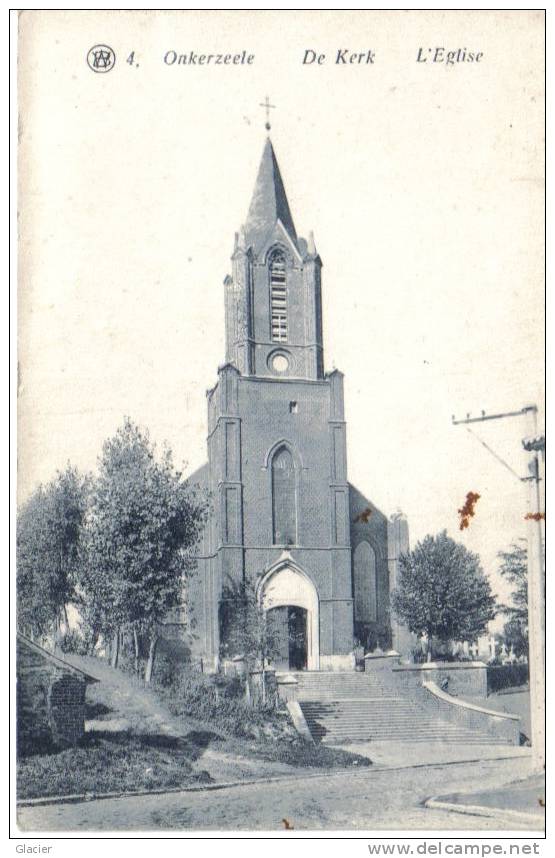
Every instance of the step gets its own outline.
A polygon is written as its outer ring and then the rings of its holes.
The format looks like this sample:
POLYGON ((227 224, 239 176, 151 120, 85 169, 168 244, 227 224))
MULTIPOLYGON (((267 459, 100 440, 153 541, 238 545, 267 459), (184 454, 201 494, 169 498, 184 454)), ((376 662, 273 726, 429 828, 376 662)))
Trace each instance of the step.
POLYGON ((439 728, 415 732, 408 730, 393 731, 383 730, 351 730, 347 728, 339 730, 313 730, 314 737, 346 736, 362 738, 369 736, 376 737, 381 736, 399 740, 403 736, 408 738, 409 741, 428 738, 433 736, 447 740, 453 740, 454 737, 471 741, 475 739, 480 741, 485 740, 504 744, 503 740, 498 737, 492 737, 487 734, 478 733, 474 734, 469 734, 464 731, 453 731, 447 732, 439 728))
POLYGON ((425 721, 431 718, 443 721, 434 713, 427 713, 423 714, 407 708, 401 707, 394 709, 388 710, 378 707, 373 707, 370 709, 354 707, 349 709, 339 710, 305 709, 300 701, 305 717, 328 718, 343 718, 352 715, 359 717, 378 718, 401 716, 405 718, 419 721, 421 720, 425 721))
POLYGON ((351 729, 366 730, 406 730, 415 733, 419 733, 434 727, 450 732, 454 730, 469 729, 465 727, 461 728, 456 725, 445 724, 440 721, 427 721, 422 724, 419 724, 417 728, 409 721, 355 721, 346 718, 336 721, 325 721, 315 718, 307 718, 306 722, 311 730, 313 728, 324 727, 327 729, 334 729, 343 724, 351 729))
MULTIPOLYGON (((367 705, 370 703, 378 705, 392 705, 396 701, 400 703, 405 703, 411 705, 417 706, 416 702, 398 695, 385 698, 380 696, 370 697, 358 697, 343 698, 340 700, 335 700, 325 701, 325 705, 342 705, 348 702, 352 703, 359 702, 362 704, 367 705)), ((320 700, 307 700, 302 702, 304 704, 320 705, 324 702, 320 700)))
POLYGON ((304 700, 302 705, 315 706, 325 705, 326 707, 335 706, 341 706, 358 704, 368 706, 374 706, 391 707, 404 704, 412 706, 420 710, 420 708, 415 701, 394 695, 386 698, 380 697, 355 697, 343 698, 340 700, 330 700, 326 701, 316 700, 304 700))
POLYGON ((446 734, 441 731, 431 732, 425 732, 414 734, 410 732, 391 733, 386 731, 382 732, 370 732, 346 731, 342 732, 313 733, 313 737, 321 741, 338 740, 350 741, 354 743, 368 741, 384 741, 388 740, 401 742, 424 741, 430 740, 448 742, 482 743, 499 744, 505 744, 501 739, 492 740, 491 737, 482 735, 470 736, 460 733, 446 734))
POLYGON ((312 690, 316 692, 332 691, 334 692, 340 690, 355 690, 359 693, 374 689, 394 689, 394 686, 375 684, 367 684, 361 685, 349 684, 338 686, 328 686, 306 685, 298 683, 298 688, 305 691, 312 690))
POLYGON ((459 725, 448 722, 444 722, 436 720, 429 720, 423 721, 417 725, 411 720, 407 719, 398 719, 385 721, 378 719, 356 719, 352 718, 332 719, 326 719, 310 717, 305 716, 307 723, 310 727, 324 726, 327 728, 334 728, 344 724, 349 725, 350 728, 379 728, 383 726, 384 729, 405 729, 417 732, 437 726, 448 731, 455 729, 470 729, 465 725, 459 725))
MULTIPOLYGON (((333 702, 351 699, 355 699, 352 692, 335 693, 317 695, 312 690, 303 692, 302 690, 297 692, 297 700, 305 702, 333 702)), ((381 692, 375 690, 362 697, 357 691, 357 699, 370 699, 389 700, 395 697, 396 693, 387 691, 381 692)))
POLYGON ((348 683, 339 685, 319 685, 311 683, 307 684, 303 683, 298 683, 297 687, 303 690, 332 691, 356 689, 362 691, 368 690, 374 688, 385 689, 390 688, 394 688, 396 686, 378 683, 366 683, 362 684, 348 683))
MULTIPOLYGON (((371 736, 362 738, 358 737, 333 737, 319 740, 322 745, 335 745, 340 746, 374 742, 378 743, 401 742, 405 743, 418 744, 446 743, 446 740, 441 737, 396 737, 386 736, 382 737, 371 736)), ((466 746, 497 746, 506 744, 499 741, 491 742, 487 738, 470 740, 466 737, 448 739, 448 744, 463 744, 466 746)))
POLYGON ((389 721, 385 723, 377 720, 343 719, 329 720, 310 718, 306 718, 307 723, 311 729, 322 727, 328 729, 335 729, 344 725, 349 727, 349 729, 373 729, 408 730, 414 732, 421 732, 427 729, 436 728, 442 729, 446 732, 460 731, 461 729, 465 731, 469 729, 467 727, 435 720, 420 722, 416 728, 413 722, 407 720, 403 721, 401 720, 389 721))
POLYGON ((319 708, 305 708, 301 702, 300 704, 306 716, 310 716, 326 718, 339 717, 347 717, 352 714, 360 717, 362 716, 372 718, 378 717, 382 719, 386 716, 390 717, 397 716, 402 716, 408 719, 427 720, 431 718, 442 721, 444 720, 434 712, 422 713, 416 710, 401 706, 389 709, 382 707, 351 707, 343 709, 339 709, 327 710, 319 708))
POLYGON ((438 729, 446 733, 457 732, 466 732, 473 733, 468 728, 436 722, 432 722, 425 724, 419 726, 417 731, 412 724, 398 722, 394 724, 385 724, 362 722, 341 721, 336 723, 322 722, 307 719, 307 723, 311 729, 318 730, 356 729, 367 730, 392 730, 415 733, 438 729))
POLYGON ((393 685, 395 681, 381 680, 372 680, 366 679, 354 681, 336 681, 332 680, 312 681, 297 679, 298 685, 306 687, 332 687, 357 686, 384 685, 393 685))
POLYGON ((440 735, 448 737, 455 735, 464 736, 470 739, 476 736, 483 738, 488 736, 493 742, 497 738, 485 733, 479 732, 474 733, 463 729, 456 730, 445 730, 442 725, 429 726, 429 728, 417 731, 406 729, 399 729, 391 730, 386 727, 382 728, 369 728, 363 729, 357 728, 353 729, 350 725, 344 725, 339 728, 329 729, 323 726, 313 727, 312 731, 314 735, 320 734, 323 735, 355 733, 362 735, 365 734, 376 734, 381 733, 398 736, 402 734, 410 736, 425 735, 440 735))
POLYGON ((346 687, 339 689, 320 689, 299 686, 297 692, 307 696, 312 695, 312 699, 316 701, 323 699, 341 699, 345 696, 364 698, 369 696, 382 697, 385 695, 392 696, 402 696, 398 689, 374 686, 362 687, 346 687))
POLYGON ((337 680, 326 678, 319 680, 307 680, 299 677, 295 677, 299 685, 317 687, 337 687, 350 685, 351 686, 360 686, 376 684, 381 685, 391 685, 395 684, 394 678, 365 678, 353 680, 337 680))
POLYGON ((465 734, 453 734, 447 736, 440 732, 434 733, 425 733, 417 734, 403 733, 394 735, 390 733, 358 733, 346 732, 344 733, 314 734, 314 738, 320 741, 346 741, 351 743, 371 741, 423 742, 428 741, 457 742, 462 742, 470 744, 482 744, 501 745, 506 743, 499 739, 493 740, 488 736, 477 735, 470 737, 465 734))
POLYGON ((343 675, 341 674, 324 674, 312 677, 296 674, 295 678, 299 683, 320 685, 357 684, 368 684, 374 682, 381 684, 386 684, 391 681, 395 681, 391 676, 372 676, 368 674, 343 675))

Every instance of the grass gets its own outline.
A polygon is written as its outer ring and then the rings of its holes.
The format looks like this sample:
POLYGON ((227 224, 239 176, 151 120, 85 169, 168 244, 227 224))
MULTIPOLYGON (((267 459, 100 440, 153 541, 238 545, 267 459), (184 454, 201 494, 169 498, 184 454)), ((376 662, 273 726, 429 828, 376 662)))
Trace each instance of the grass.
POLYGON ((122 792, 163 788, 172 788, 207 782, 212 780, 206 772, 193 771, 193 762, 201 755, 207 740, 200 732, 197 736, 188 735, 185 739, 154 734, 135 736, 129 733, 87 733, 79 746, 56 752, 25 757, 19 761, 17 783, 19 799, 63 795, 111 792, 122 792))
POLYGON ((145 790, 176 788, 212 782, 212 778, 207 772, 194 768, 194 763, 201 758, 206 747, 213 742, 222 743, 227 752, 250 756, 270 763, 279 762, 302 768, 326 769, 370 766, 370 759, 340 749, 309 743, 300 738, 286 743, 266 740, 245 743, 236 739, 224 739, 210 731, 191 731, 184 738, 157 734, 135 735, 128 731, 114 732, 99 732, 86 733, 79 746, 61 751, 24 757, 18 762, 17 787, 19 799, 80 794, 92 795, 107 792, 131 792, 145 790))
MULTIPOLYGON (((346 751, 341 748, 329 746, 317 743, 313 744, 300 737, 287 742, 269 740, 252 742, 247 744, 237 743, 237 753, 249 754, 258 759, 273 762, 283 763, 300 768, 332 769, 357 767, 361 768, 371 766, 372 762, 369 758, 355 753, 346 751)), ((228 748, 233 744, 229 741, 228 748)))

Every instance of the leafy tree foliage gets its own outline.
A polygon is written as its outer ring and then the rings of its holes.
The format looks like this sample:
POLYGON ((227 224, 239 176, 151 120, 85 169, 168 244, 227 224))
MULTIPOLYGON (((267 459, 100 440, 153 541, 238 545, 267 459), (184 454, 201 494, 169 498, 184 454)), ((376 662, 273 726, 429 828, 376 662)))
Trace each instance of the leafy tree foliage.
POLYGON ((528 579, 527 552, 525 540, 520 540, 518 544, 513 542, 508 551, 499 552, 498 556, 501 561, 499 571, 514 587, 512 594, 512 605, 503 607, 503 612, 508 615, 508 619, 504 626, 503 635, 504 641, 509 650, 512 646, 515 656, 527 655, 528 651, 528 579))
POLYGON ((428 643, 428 660, 432 658, 432 642, 434 637, 443 643, 453 640, 474 640, 485 631, 488 623, 496 614, 494 598, 477 556, 452 539, 444 531, 436 536, 426 536, 410 553, 401 556, 398 585, 391 597, 392 608, 401 621, 405 623, 412 632, 420 636, 426 635, 428 643))
POLYGON ((498 642, 505 645, 508 652, 512 650, 517 659, 521 656, 528 656, 528 631, 527 624, 522 623, 514 619, 509 619, 504 624, 502 633, 498 637, 498 642))
POLYGON ((65 471, 61 472, 48 484, 39 486, 19 511, 17 529, 17 602, 18 610, 17 623, 21 631, 40 638, 49 636, 58 628, 62 619, 67 620, 67 607, 76 600, 76 584, 79 576, 83 531, 91 478, 80 475, 76 469, 68 465, 65 471))
POLYGON ((279 631, 273 619, 272 614, 264 609, 254 582, 248 578, 236 583, 230 582, 224 587, 222 597, 222 652, 228 656, 240 655, 244 659, 246 671, 246 692, 247 698, 251 697, 249 677, 254 670, 262 670, 262 702, 266 703, 266 694, 265 671, 268 663, 279 655, 279 631))
POLYGON ((148 638, 149 643, 145 679, 151 678, 160 624, 171 610, 181 606, 184 579, 193 567, 191 553, 197 544, 206 517, 207 502, 182 480, 182 473, 174 468, 171 452, 168 448, 158 458, 147 433, 127 418, 114 436, 105 442, 99 462, 99 473, 94 485, 87 528, 86 551, 87 563, 81 580, 85 615, 94 632, 114 637, 113 663, 116 663, 120 631, 132 632, 137 642, 139 636, 148 638))

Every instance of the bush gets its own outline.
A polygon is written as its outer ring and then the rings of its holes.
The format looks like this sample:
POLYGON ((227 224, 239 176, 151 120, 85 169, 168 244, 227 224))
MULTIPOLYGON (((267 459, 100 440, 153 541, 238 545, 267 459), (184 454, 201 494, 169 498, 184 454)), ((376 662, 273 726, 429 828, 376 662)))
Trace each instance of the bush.
POLYGON ((426 662, 426 654, 419 645, 410 649, 410 659, 412 663, 416 664, 420 664, 426 662))
POLYGON ((498 665, 492 664, 488 665, 487 670, 488 694, 494 693, 501 690, 514 687, 519 687, 526 684, 529 679, 529 670, 527 662, 522 664, 514 664, 498 665))
POLYGON ((127 674, 143 679, 145 670, 146 659, 139 657, 138 666, 138 674, 135 667, 135 657, 133 652, 125 647, 121 647, 118 660, 118 669, 127 674))
POLYGON ((89 642, 83 635, 80 630, 75 629, 71 629, 60 639, 60 648, 63 653, 71 653, 84 656, 88 654, 90 646, 89 642))
POLYGON ((226 676, 222 674, 204 674, 188 669, 173 675, 173 679, 169 685, 156 681, 156 688, 173 715, 184 715, 212 723, 214 727, 232 736, 254 738, 269 732, 284 733, 289 731, 289 717, 278 712, 271 706, 252 706, 245 701, 243 679, 239 676, 226 676))
MULTIPOLYGON (((157 685, 165 687, 171 686, 174 679, 176 670, 177 668, 174 662, 163 652, 159 652, 156 657, 154 671, 154 680, 157 685)), ((142 675, 144 675, 144 667, 143 671, 142 675)))

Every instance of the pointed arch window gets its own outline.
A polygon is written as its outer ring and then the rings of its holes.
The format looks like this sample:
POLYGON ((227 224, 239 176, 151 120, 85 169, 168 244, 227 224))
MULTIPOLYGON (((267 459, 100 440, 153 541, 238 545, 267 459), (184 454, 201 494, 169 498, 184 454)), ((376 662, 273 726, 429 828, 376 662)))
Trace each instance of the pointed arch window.
POLYGON ((288 337, 287 310, 286 258, 282 250, 276 250, 271 254, 269 265, 270 287, 271 331, 271 340, 277 342, 286 342, 288 337))
POLYGON ((296 543, 296 510, 295 469, 292 455, 287 447, 281 447, 273 457, 271 469, 272 477, 273 542, 278 545, 292 545, 296 543))
POLYGON ((354 589, 355 611, 355 621, 366 623, 377 621, 377 600, 376 557, 374 550, 367 541, 362 541, 357 546, 354 553, 354 589))

